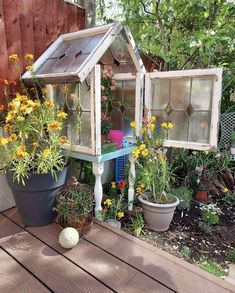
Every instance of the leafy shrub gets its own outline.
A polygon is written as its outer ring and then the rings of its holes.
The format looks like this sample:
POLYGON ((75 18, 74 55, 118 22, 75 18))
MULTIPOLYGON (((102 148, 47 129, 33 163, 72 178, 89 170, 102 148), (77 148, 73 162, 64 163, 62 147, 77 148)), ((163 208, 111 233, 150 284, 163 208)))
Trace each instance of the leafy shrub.
POLYGON ((141 234, 144 227, 144 220, 141 212, 137 212, 139 213, 136 213, 136 217, 135 218, 131 218, 131 222, 130 227, 132 233, 136 236, 140 236, 140 234, 141 234))
POLYGON ((192 198, 193 192, 185 186, 181 186, 179 187, 174 189, 170 192, 178 198, 180 202, 178 206, 177 205, 177 209, 181 210, 181 211, 189 207, 192 200, 192 198))
POLYGON ((222 212, 219 207, 218 208, 216 204, 211 204, 207 205, 203 205, 205 206, 201 207, 202 213, 202 220, 206 223, 210 224, 211 225, 215 225, 219 223, 219 216, 222 212))
POLYGON ((190 257, 192 252, 191 248, 190 248, 187 246, 182 246, 180 250, 180 254, 185 258, 189 258, 190 257))
POLYGON ((210 224, 206 222, 200 221, 198 225, 199 225, 199 227, 201 230, 202 231, 207 234, 211 234, 212 230, 212 228, 210 224))
POLYGON ((227 257, 228 261, 230 261, 230 262, 235 264, 235 249, 233 249, 229 251, 227 257))

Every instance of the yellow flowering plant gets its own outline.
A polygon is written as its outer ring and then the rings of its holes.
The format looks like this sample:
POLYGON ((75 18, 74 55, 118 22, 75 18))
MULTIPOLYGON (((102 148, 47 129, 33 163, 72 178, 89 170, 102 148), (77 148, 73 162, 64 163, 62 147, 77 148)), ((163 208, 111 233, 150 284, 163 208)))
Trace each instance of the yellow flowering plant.
MULTIPOLYGON (((66 164, 66 158, 63 158, 61 144, 67 141, 67 137, 61 135, 61 130, 63 127, 67 114, 61 110, 56 109, 54 104, 49 98, 48 94, 35 84, 33 90, 26 89, 23 85, 23 94, 17 93, 13 99, 9 102, 5 119, 4 128, 4 134, 0 139, 0 163, 6 173, 8 171, 13 172, 13 179, 24 185, 26 180, 32 173, 41 174, 51 173, 54 178, 56 178, 56 171, 61 171, 66 164)), ((26 54, 25 59, 29 62, 28 66, 32 66, 33 54, 26 54)), ((17 63, 18 59, 16 54, 8 58, 13 62, 17 63)))
MULTIPOLYGON (((133 156, 135 160, 136 166, 136 192, 143 195, 145 193, 150 195, 145 197, 148 201, 156 203, 168 203, 171 199, 165 192, 169 190, 171 177, 171 172, 169 164, 167 160, 166 150, 163 146, 164 138, 161 132, 156 130, 156 117, 152 116, 150 119, 146 118, 143 121, 143 126, 141 130, 141 136, 136 138, 137 143, 133 151, 133 156)), ((174 124, 165 122, 164 124, 162 123, 161 127, 164 128, 171 129, 174 124)), ((134 129, 133 124, 131 121, 130 126, 134 129)))

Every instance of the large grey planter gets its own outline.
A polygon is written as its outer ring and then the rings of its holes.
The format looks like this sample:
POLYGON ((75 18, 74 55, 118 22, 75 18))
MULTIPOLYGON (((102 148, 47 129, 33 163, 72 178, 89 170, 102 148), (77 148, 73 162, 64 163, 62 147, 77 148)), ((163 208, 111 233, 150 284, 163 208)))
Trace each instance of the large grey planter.
POLYGON ((67 179, 67 175, 68 167, 65 167, 62 172, 57 172, 57 181, 52 178, 51 174, 32 174, 29 179, 25 180, 25 186, 19 184, 15 181, 13 182, 13 173, 7 173, 7 180, 10 187, 12 191, 18 210, 24 224, 28 226, 40 226, 47 225, 52 223, 56 215, 52 210, 55 205, 55 197, 57 193, 58 189, 64 185, 67 179))
POLYGON ((151 229, 155 231, 159 231, 159 232, 168 230, 170 224, 172 220, 176 207, 179 203, 179 199, 172 195, 168 195, 174 198, 174 202, 169 204, 160 204, 149 202, 142 197, 142 195, 141 195, 137 197, 140 202, 143 210, 143 212, 144 218, 149 229, 151 229))

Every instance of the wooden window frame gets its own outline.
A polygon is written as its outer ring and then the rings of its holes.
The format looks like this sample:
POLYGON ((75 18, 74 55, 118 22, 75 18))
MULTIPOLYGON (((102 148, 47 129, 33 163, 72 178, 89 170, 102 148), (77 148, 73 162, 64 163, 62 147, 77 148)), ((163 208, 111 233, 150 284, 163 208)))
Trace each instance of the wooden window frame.
POLYGON ((209 143, 204 143, 189 141, 165 140, 164 146, 169 147, 183 148, 187 149, 202 150, 209 150, 213 148, 217 148, 218 136, 219 120, 220 106, 222 86, 222 68, 214 68, 210 69, 204 69, 186 70, 163 72, 154 72, 145 74, 145 107, 149 118, 151 116, 152 96, 152 89, 151 87, 153 79, 170 79, 188 77, 210 76, 214 77, 213 87, 212 94, 211 119, 209 134, 209 143))

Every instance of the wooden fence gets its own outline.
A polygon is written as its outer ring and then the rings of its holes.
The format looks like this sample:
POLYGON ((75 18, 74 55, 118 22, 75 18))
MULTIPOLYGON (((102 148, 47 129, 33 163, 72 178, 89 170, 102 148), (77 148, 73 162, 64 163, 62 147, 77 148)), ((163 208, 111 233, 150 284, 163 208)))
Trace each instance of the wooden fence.
MULTIPOLYGON (((20 58, 20 63, 21 71, 24 71, 25 64, 24 57, 25 53, 30 53, 34 54, 36 60, 43 52, 60 34, 68 32, 76 31, 85 27, 85 11, 78 7, 63 0, 0 0, 0 80, 4 79, 17 80, 18 76, 17 72, 9 60, 8 56, 14 53, 18 54, 20 58)), ((4 99, 2 85, 0 87, 0 103, 4 103, 4 99)))

